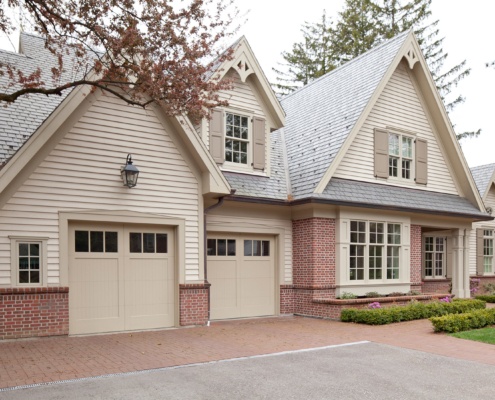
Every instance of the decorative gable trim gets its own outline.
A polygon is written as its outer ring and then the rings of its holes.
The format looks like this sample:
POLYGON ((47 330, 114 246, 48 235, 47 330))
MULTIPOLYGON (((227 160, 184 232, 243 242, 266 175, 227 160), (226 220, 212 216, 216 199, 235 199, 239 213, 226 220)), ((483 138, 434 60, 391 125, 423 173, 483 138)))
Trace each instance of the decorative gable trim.
POLYGON ((472 178, 444 106, 436 88, 412 29, 407 35, 400 49, 389 66, 380 83, 376 88, 368 103, 359 117, 333 161, 314 190, 313 194, 322 194, 338 167, 370 113, 387 84, 401 61, 405 58, 411 68, 415 67, 414 75, 425 103, 425 107, 430 110, 431 122, 438 132, 438 137, 450 159, 456 161, 451 163, 451 172, 459 182, 461 195, 477 206, 479 210, 484 210, 484 205, 472 178), (415 65, 419 62, 420 68, 415 65))
POLYGON ((244 35, 235 45, 235 47, 232 59, 226 61, 220 65, 209 79, 222 80, 231 68, 235 70, 239 75, 242 82, 246 82, 247 78, 251 76, 263 100, 266 104, 268 109, 271 114, 276 125, 274 128, 279 129, 285 125, 285 113, 272 88, 261 68, 250 46, 244 35))

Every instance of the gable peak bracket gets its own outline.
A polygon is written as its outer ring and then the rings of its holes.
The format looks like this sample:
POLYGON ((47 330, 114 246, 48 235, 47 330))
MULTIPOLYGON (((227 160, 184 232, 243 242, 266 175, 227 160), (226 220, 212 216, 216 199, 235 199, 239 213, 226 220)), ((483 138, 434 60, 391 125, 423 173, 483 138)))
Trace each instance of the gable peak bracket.
POLYGON ((233 68, 236 70, 240 77, 242 82, 245 82, 247 78, 250 74, 254 73, 254 71, 250 64, 247 60, 246 56, 243 54, 234 61, 233 68))
POLYGON ((415 64, 415 63, 419 61, 418 56, 416 53, 415 49, 411 46, 406 52, 404 56, 406 59, 408 63, 410 69, 412 70, 415 64))

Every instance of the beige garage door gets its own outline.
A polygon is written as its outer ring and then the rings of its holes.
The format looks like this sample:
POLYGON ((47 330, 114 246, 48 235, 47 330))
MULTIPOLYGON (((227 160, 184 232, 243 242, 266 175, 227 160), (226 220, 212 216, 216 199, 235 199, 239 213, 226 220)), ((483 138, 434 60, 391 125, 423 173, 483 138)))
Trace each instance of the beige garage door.
POLYGON ((247 236, 209 235, 207 248, 208 258, 208 280, 211 284, 211 319, 219 319, 275 315, 275 283, 274 242, 273 237, 247 236))
POLYGON ((173 230, 135 225, 80 223, 70 225, 69 234, 70 259, 69 270, 69 334, 79 334, 135 330, 169 327, 174 325, 174 244, 173 230))

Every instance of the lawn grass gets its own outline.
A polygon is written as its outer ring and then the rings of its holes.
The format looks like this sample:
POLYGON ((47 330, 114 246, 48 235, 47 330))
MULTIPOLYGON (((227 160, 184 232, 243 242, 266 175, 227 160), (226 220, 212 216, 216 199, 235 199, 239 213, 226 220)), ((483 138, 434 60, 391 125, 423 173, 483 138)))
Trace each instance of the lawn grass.
POLYGON ((458 338, 476 341, 482 342, 490 344, 495 344, 495 327, 488 327, 474 330, 455 333, 449 335, 458 338))

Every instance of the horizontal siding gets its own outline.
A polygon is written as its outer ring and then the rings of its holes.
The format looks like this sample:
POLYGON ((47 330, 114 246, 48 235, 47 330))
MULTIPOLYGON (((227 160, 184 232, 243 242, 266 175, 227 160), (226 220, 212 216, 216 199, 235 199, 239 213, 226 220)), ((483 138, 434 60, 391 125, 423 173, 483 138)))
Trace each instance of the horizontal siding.
MULTIPOLYGON (((469 239, 470 247, 469 257, 470 273, 471 275, 475 275, 477 271, 476 270, 476 228, 484 228, 491 229, 495 230, 495 220, 491 221, 485 221, 481 222, 473 223, 473 227, 470 236, 470 241, 469 239)), ((495 190, 491 184, 484 203, 487 208, 489 207, 495 210, 495 190)), ((493 211, 491 215, 495 215, 493 211)))
POLYGON ((195 176, 153 111, 127 106, 115 98, 102 95, 55 147, 0 211, 0 254, 9 255, 0 259, 0 284, 10 284, 10 242, 7 235, 48 236, 48 284, 59 284, 59 230, 58 211, 77 211, 94 209, 103 210, 125 210, 186 218, 186 236, 186 279, 199 280, 199 184, 195 176), (128 153, 132 154, 134 164, 141 171, 137 187, 130 189, 123 187, 120 175, 120 170, 128 153))
POLYGON ((271 229, 276 228, 284 230, 285 238, 285 243, 283 243, 284 260, 282 261, 283 265, 282 267, 283 271, 280 271, 280 276, 281 282, 288 284, 292 283, 292 220, 276 219, 263 219, 254 217, 252 218, 229 216, 216 215, 208 215, 207 223, 208 231, 212 232, 215 231, 215 226, 220 224, 224 226, 227 224, 232 226, 231 233, 241 233, 245 232, 245 229, 251 229, 253 228, 260 229, 260 234, 264 234, 262 229, 271 229))
POLYGON ((416 187, 427 190, 452 194, 458 194, 457 190, 437 141, 409 75, 404 65, 400 64, 387 84, 334 174, 335 177, 406 187, 416 187), (397 180, 377 180, 374 176, 374 128, 384 128, 390 126, 415 133, 417 138, 426 140, 428 144, 428 185, 416 185, 414 181, 404 182, 397 180))

